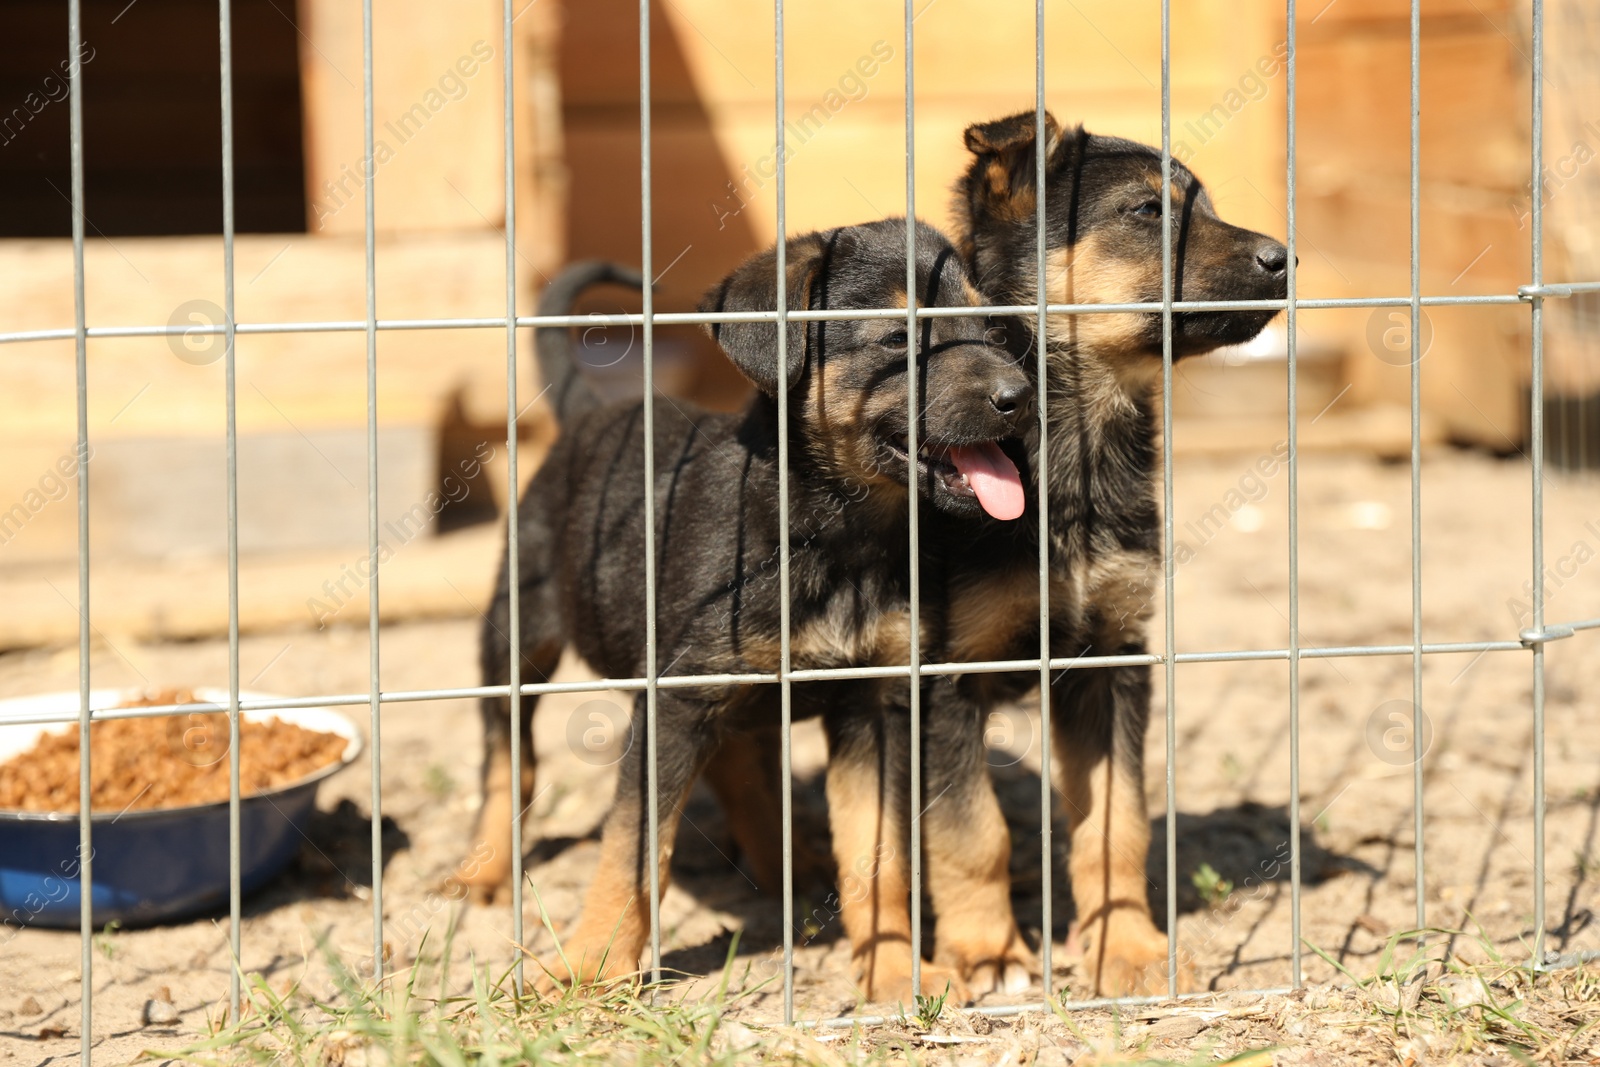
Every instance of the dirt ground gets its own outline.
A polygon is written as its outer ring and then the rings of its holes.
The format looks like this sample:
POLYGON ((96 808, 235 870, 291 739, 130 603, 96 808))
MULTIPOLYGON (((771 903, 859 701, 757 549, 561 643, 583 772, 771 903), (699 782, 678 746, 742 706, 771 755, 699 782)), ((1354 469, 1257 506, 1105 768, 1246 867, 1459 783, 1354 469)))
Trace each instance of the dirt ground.
MULTIPOLYGON (((1179 665, 1175 687, 1178 936, 1211 991, 1271 990, 1291 984, 1291 890, 1287 864, 1290 782, 1290 679, 1285 661, 1179 665)), ((1416 925, 1410 656, 1306 660, 1300 665, 1300 797, 1304 882, 1300 897, 1304 939, 1359 976, 1375 970, 1387 935, 1416 925)), ((1423 658, 1425 903, 1428 925, 1472 933, 1443 939, 1467 959, 1493 950, 1523 960, 1535 923, 1532 655, 1519 651, 1423 658)), ((476 804, 479 724, 469 700, 387 705, 383 720, 384 906, 392 967, 437 949, 446 926, 458 915, 454 954, 501 971, 514 954, 508 908, 457 908, 431 892, 461 859, 476 804)), ((1175 472, 1178 555, 1175 625, 1179 651, 1285 647, 1289 631, 1288 479, 1270 455, 1180 459, 1175 472)), ((1300 616, 1303 647, 1411 642, 1410 468, 1350 457, 1307 456, 1300 471, 1300 616)), ((1514 638, 1530 574, 1530 483, 1526 462, 1444 450, 1426 457, 1423 496, 1423 630, 1429 643, 1514 638)), ((277 988, 302 977, 310 989, 329 988, 319 941, 354 963, 372 953, 367 756, 323 785, 316 819, 294 868, 245 903, 242 966, 277 988)), ((1600 637, 1583 633, 1548 646, 1545 733, 1547 947, 1564 954, 1599 950, 1600 744, 1592 695, 1600 691, 1600 637)), ((97 1061, 112 1064, 198 1039, 228 989, 227 916, 97 937, 93 973, 97 1061), (165 986, 180 1015, 173 1027, 141 1027, 142 1005, 165 986)), ((674 882, 662 905, 666 966, 715 980, 737 930, 737 989, 767 980, 781 961, 781 908, 733 858, 717 805, 698 791, 679 839, 674 882)), ((542 766, 528 834, 530 883, 558 930, 575 918, 611 790, 613 750, 584 747, 584 729, 627 703, 615 693, 546 698, 535 731, 542 766)), ((50 1064, 78 1055, 79 942, 77 933, 0 927, 0 1063, 50 1064)), ((250 688, 296 695, 363 692, 368 668, 365 622, 244 638, 240 663, 250 688)), ((1023 707, 992 722, 992 765, 1013 831, 1014 906, 1029 937, 1041 936, 1037 711, 1023 707)), ((1600 617, 1600 501, 1591 482, 1552 476, 1544 495, 1549 619, 1600 617)), ((381 656, 386 690, 475 684, 476 619, 385 626, 381 656)), ((141 645, 110 638, 94 652, 95 686, 226 684, 226 642, 141 645)), ((797 1011, 806 1018, 855 1012, 846 945, 815 891, 798 897, 797 1011)), ((1161 915, 1166 905, 1164 684, 1158 668, 1147 787, 1155 836, 1149 867, 1151 898, 1161 915)), ((76 649, 0 655, 0 697, 76 688, 76 649)), ((825 825, 820 734, 808 723, 797 728, 798 827, 820 845, 825 825)), ((1071 913, 1058 820, 1054 874, 1056 988, 1082 995, 1082 979, 1062 950, 1071 913)), ((779 991, 773 982, 737 1010, 751 1024, 777 1017, 779 991)), ((1318 1062, 1316 1037, 1301 1031, 1279 1041, 1304 1062, 1318 1062)), ((1326 983, 1338 974, 1309 947, 1301 957, 1308 982, 1326 983)), ((549 946, 530 891, 525 920, 534 949, 549 946)), ((365 729, 363 705, 348 712, 365 729)))

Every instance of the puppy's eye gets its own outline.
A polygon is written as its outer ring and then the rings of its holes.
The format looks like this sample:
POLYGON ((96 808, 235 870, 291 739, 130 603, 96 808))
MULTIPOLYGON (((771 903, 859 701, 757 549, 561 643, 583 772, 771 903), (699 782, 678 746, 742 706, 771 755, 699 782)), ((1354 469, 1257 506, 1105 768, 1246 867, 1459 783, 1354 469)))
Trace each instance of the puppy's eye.
POLYGON ((886 347, 893 348, 905 348, 907 343, 907 335, 905 330, 897 330, 881 338, 879 343, 886 347))
POLYGON ((1160 199, 1154 198, 1142 202, 1128 209, 1128 213, 1141 218, 1160 218, 1162 213, 1162 204, 1160 199))

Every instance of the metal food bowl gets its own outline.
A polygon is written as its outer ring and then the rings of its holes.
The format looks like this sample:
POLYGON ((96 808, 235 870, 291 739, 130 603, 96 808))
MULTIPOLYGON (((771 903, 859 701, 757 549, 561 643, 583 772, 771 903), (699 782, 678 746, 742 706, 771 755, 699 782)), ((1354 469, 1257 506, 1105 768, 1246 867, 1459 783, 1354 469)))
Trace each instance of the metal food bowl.
MULTIPOLYGON (((92 813, 92 924, 146 925, 226 907, 229 890, 229 802, 225 800, 183 807, 92 813)), ((0 810, 0 921, 12 924, 77 928, 80 922, 79 817, 76 813, 0 810)), ((354 726, 330 708, 241 711, 242 720, 260 722, 275 719, 346 738, 342 758, 295 782, 243 797, 240 806, 240 883, 244 895, 261 887, 286 866, 304 842, 319 783, 353 761, 362 750, 361 736, 354 726)), ((0 764, 30 750, 42 736, 67 732, 74 723, 37 723, 43 717, 78 714, 79 693, 63 692, 0 701, 0 764)), ((142 695, 137 691, 100 690, 91 692, 91 709, 114 708, 142 695)), ((203 689, 194 692, 197 701, 227 705, 227 690, 203 689)), ((240 693, 244 700, 272 699, 263 693, 240 693)))

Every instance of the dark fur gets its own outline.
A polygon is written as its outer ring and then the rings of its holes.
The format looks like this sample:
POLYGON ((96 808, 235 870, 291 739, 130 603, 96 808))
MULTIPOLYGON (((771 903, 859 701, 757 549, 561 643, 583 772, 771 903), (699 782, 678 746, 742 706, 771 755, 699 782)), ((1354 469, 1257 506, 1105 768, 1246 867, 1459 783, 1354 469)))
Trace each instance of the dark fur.
MULTIPOLYGON (((898 446, 906 429, 906 334, 903 320, 791 323, 782 367, 772 323, 724 323, 712 334, 760 393, 741 414, 716 416, 659 399, 654 405, 657 658, 663 677, 777 670, 780 626, 777 395, 787 390, 790 422, 789 505, 792 661, 795 668, 905 663, 908 652, 907 461, 898 446)), ((546 681, 567 643, 603 677, 646 674, 643 404, 595 406, 552 346, 544 372, 559 388, 557 410, 575 413, 518 508, 523 679, 546 681)), ((897 923, 906 889, 878 873, 880 859, 899 854, 907 819, 898 728, 884 710, 902 680, 794 684, 794 716, 822 716, 830 743, 829 791, 845 926, 869 997, 901 998, 910 975, 910 941, 897 923)), ((553 977, 588 979, 633 971, 648 932, 644 693, 633 709, 634 741, 620 761, 616 797, 603 834, 600 865, 577 929, 563 942, 563 961, 545 961, 553 977)), ((940 317, 922 323, 923 439, 936 455, 940 445, 1011 438, 1031 422, 1031 387, 1014 357, 986 341, 986 323, 974 317, 940 317)), ((750 732, 769 737, 780 717, 777 685, 660 688, 656 708, 662 885, 685 791, 719 747, 750 732)), ((905 302, 904 222, 887 221, 798 237, 788 244, 786 290, 789 309, 891 307, 905 302)), ((504 860, 482 864, 471 883, 492 888, 509 872, 509 702, 485 699, 485 799, 477 849, 504 860)), ((918 226, 919 304, 974 307, 979 298, 951 245, 933 229, 918 226)), ((707 297, 705 311, 771 310, 776 262, 770 251, 747 263, 707 297)), ((917 464, 915 480, 924 511, 961 526, 981 513, 974 498, 950 486, 937 459, 917 464)), ((508 595, 504 568, 483 639, 485 683, 505 684, 508 595)), ((538 698, 523 697, 520 711, 526 738, 538 698)), ((525 795, 532 796, 532 762, 523 767, 525 795)), ((750 799, 724 796, 730 807, 750 799)))
MULTIPOLYGON (((1162 561, 1156 490, 1159 468, 1153 394, 1162 369, 1161 315, 1157 313, 1053 316, 1041 346, 1033 316, 1001 322, 1012 350, 1032 366, 1044 354, 1048 388, 1048 513, 1052 658, 1142 654, 1162 561)), ((1166 990, 1167 941, 1151 920, 1144 869, 1150 834, 1144 801, 1142 755, 1151 685, 1144 665, 1058 670, 1052 684, 1053 738, 1072 834, 1071 878, 1090 979, 1101 994, 1166 990)), ((1060 128, 1047 115, 1046 238, 1050 303, 1142 302, 1162 299, 1160 155, 1147 145, 1060 128)), ((956 189, 959 244, 985 296, 993 304, 1031 304, 1037 298, 1035 114, 1028 112, 966 130, 973 161, 956 189)), ((925 598, 948 616, 960 613, 963 597, 980 597, 994 620, 980 659, 1037 657, 1037 500, 1018 523, 956 526, 935 520, 926 576, 937 585, 925 598)), ((1284 297, 1286 253, 1281 243, 1218 220, 1199 180, 1175 160, 1172 164, 1174 299, 1263 299, 1284 297)), ((945 727, 967 720, 967 733, 941 739, 930 774, 960 781, 950 793, 964 804, 980 803, 986 783, 973 784, 972 770, 982 759, 981 722, 985 709, 1037 687, 1037 673, 971 675, 934 687, 930 721, 945 727)), ((1174 313, 1173 353, 1178 358, 1249 340, 1272 318, 1273 311, 1174 313)), ((990 918, 996 929, 1010 926, 1009 913, 990 918)))

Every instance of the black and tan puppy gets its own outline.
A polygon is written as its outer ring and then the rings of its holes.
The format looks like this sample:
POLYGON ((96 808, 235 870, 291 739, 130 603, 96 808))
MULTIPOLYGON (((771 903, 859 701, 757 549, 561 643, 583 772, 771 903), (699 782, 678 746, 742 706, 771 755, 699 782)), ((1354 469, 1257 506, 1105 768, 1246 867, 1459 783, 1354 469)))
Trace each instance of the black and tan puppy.
MULTIPOLYGON (((795 668, 905 664, 909 651, 907 510, 913 484, 925 510, 958 521, 1015 517, 1023 508, 1020 476, 1000 446, 1026 428, 1031 417, 1032 387, 1013 356, 986 340, 986 323, 975 317, 929 318, 916 338, 923 398, 917 457, 906 454, 908 335, 903 319, 792 322, 780 364, 775 324, 741 322, 713 327, 713 336, 760 393, 739 415, 707 414, 659 400, 654 409, 657 660, 663 677, 776 671, 780 653, 778 394, 787 393, 790 419, 789 503, 792 663, 795 668)), ((567 368, 546 367, 561 410, 576 412, 520 503, 521 644, 530 682, 547 679, 567 643, 604 677, 646 674, 643 404, 596 406, 567 368)), ((730 759, 729 740, 779 722, 779 687, 760 685, 662 686, 657 697, 659 855, 648 856, 645 700, 640 693, 595 876, 580 921, 545 967, 554 980, 591 979, 634 972, 648 935, 649 863, 657 864, 664 887, 683 800, 697 772, 730 759)), ((840 875, 860 891, 841 893, 842 919, 869 1000, 906 999, 912 966, 901 845, 909 824, 904 727, 893 720, 906 679, 795 683, 794 716, 822 716, 829 743, 828 797, 840 875)), ((786 301, 791 310, 884 308, 906 304, 905 222, 888 221, 796 237, 787 245, 786 301)), ((485 793, 478 838, 505 863, 481 865, 480 883, 505 877, 511 826, 508 700, 486 699, 485 793)), ((954 249, 936 230, 918 226, 917 301, 924 306, 975 307, 980 299, 954 249)), ((775 255, 770 251, 749 261, 708 296, 702 311, 771 311, 775 300, 775 255)), ((503 571, 483 642, 485 682, 505 683, 508 600, 503 571)), ((965 987, 966 974, 932 965, 923 972, 928 988, 965 987)), ((538 700, 524 696, 520 710, 525 732, 538 700)))
MULTIPOLYGON (((1047 360, 1049 443, 1047 461, 1051 655, 1062 658, 1142 653, 1162 560, 1156 490, 1159 468, 1154 393, 1162 368, 1162 320, 1159 312, 1051 315, 1041 343, 1034 315, 1003 322, 1007 343, 1022 361, 1047 360)), ((1115 995, 1166 990, 1167 941, 1150 916, 1146 862, 1150 836, 1141 762, 1152 687, 1147 666, 1111 666, 1059 670, 1052 683, 1053 749, 1071 833, 1070 880, 1090 977, 1097 993, 1115 995)), ((1046 297, 1050 303, 1160 302, 1162 295, 1162 183, 1159 151, 1141 144, 1060 127, 1046 115, 1046 297)), ((1036 118, 1032 111, 966 129, 966 143, 974 158, 958 187, 955 207, 962 253, 991 304, 1036 303, 1036 118)), ((983 613, 991 622, 981 642, 966 651, 975 659, 1021 658, 1038 655, 1037 519, 1032 513, 1021 523, 939 530, 964 545, 938 554, 930 579, 944 584, 948 615, 983 613)), ((1170 170, 1175 300, 1269 299, 1285 297, 1287 254, 1282 243, 1219 220, 1198 178, 1176 161, 1170 170)), ((1173 356, 1189 356, 1250 339, 1275 315, 1273 310, 1174 313, 1173 356)), ((962 700, 986 707, 1037 686, 1037 671, 1026 675, 971 675, 935 689, 931 723, 960 723, 962 700)), ((981 761, 979 729, 935 746, 950 776, 981 761)), ((993 833, 975 836, 972 850, 992 849, 991 866, 1004 854, 993 833)), ((985 860, 969 850, 966 861, 980 867, 985 860)))

